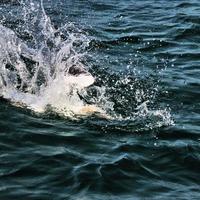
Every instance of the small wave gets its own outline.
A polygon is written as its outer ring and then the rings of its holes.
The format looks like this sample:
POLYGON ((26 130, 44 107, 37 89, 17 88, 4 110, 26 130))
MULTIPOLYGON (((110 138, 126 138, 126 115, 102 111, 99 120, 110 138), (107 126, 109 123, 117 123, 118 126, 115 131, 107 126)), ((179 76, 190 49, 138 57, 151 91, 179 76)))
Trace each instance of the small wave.
POLYGON ((193 25, 189 28, 186 28, 181 30, 177 30, 177 35, 175 36, 175 40, 186 39, 192 37, 199 36, 200 34, 200 29, 198 25, 193 25))
POLYGON ((180 3, 175 6, 178 8, 185 8, 192 7, 195 6, 193 7, 197 6, 198 8, 199 4, 197 3, 183 2, 184 3, 180 3))
POLYGON ((112 46, 123 44, 123 43, 132 44, 138 43, 142 41, 142 38, 138 36, 126 36, 113 40, 104 40, 100 41, 96 40, 92 40, 90 43, 90 46, 93 47, 102 48, 106 48, 112 46))
POLYGON ((149 51, 154 51, 159 48, 165 48, 171 46, 169 47, 175 46, 175 43, 167 41, 159 40, 153 40, 149 41, 145 43, 145 47, 138 48, 140 49, 138 50, 142 52, 149 51))
POLYGON ((106 2, 102 3, 98 2, 100 3, 95 2, 91 2, 91 8, 92 6, 94 10, 99 11, 111 10, 115 8, 115 6, 111 4, 105 3, 106 2))

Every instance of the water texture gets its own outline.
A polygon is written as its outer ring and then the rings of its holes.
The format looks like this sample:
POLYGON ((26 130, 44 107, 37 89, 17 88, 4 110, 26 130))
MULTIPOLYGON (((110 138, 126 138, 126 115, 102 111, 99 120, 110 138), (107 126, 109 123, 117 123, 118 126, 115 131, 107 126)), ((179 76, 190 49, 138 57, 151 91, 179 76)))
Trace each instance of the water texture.
POLYGON ((5 200, 17 199, 38 200, 53 200, 146 199, 200 199, 200 92, 200 4, 199 0, 184 1, 146 0, 142 1, 90 0, 48 0, 12 1, 2 0, 0 4, 0 199, 5 200), (76 79, 70 75, 70 69, 75 66, 85 70, 95 78, 95 83, 87 88, 81 87, 86 79, 76 79), (96 107, 94 113, 81 114, 86 106, 96 107))

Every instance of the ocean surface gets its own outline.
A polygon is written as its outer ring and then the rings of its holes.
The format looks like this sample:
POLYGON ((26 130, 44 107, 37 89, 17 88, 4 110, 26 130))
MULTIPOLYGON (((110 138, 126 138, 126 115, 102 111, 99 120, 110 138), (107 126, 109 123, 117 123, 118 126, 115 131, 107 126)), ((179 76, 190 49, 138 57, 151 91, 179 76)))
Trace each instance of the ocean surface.
POLYGON ((110 200, 159 199, 165 200, 176 199, 185 200, 200 199, 200 0, 180 0, 41 0, 0 0, 0 200, 110 200), (62 80, 70 66, 80 66, 85 68, 95 77, 96 81, 92 86, 79 90, 62 80), (101 113, 76 114, 86 105, 94 105, 101 109, 101 113))

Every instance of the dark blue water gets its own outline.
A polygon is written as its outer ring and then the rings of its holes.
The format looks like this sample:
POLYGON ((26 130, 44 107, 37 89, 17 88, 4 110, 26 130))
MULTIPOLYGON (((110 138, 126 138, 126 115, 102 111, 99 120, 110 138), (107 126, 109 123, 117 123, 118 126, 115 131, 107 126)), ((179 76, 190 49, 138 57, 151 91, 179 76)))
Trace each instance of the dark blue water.
MULTIPOLYGON (((74 200, 121 199, 200 199, 200 193, 200 4, 199 0, 174 0, 170 1, 160 0, 146 0, 142 1, 136 0, 103 0, 99 1, 95 0, 44 0, 43 4, 46 13, 50 18, 54 27, 58 28, 70 22, 89 39, 89 44, 85 50, 87 52, 83 62, 90 67, 90 72, 97 77, 95 85, 99 87, 106 87, 105 98, 114 105, 113 110, 107 111, 118 116, 115 120, 104 119, 96 116, 90 116, 79 120, 67 119, 54 113, 46 113, 39 115, 27 109, 11 105, 10 101, 2 98, 0 102, 0 199, 5 200, 17 199, 36 200, 59 200, 70 199, 74 200), (144 115, 136 116, 138 106, 145 102, 148 106, 148 110, 142 109, 144 115), (158 116, 155 112, 159 112, 158 116)), ((25 5, 14 0, 10 1, 2 0, 0 4, 0 16, 1 24, 12 30, 25 41, 31 41, 31 37, 24 34, 25 20, 21 13, 25 5)), ((95 91, 90 91, 89 100, 98 96, 95 91)))

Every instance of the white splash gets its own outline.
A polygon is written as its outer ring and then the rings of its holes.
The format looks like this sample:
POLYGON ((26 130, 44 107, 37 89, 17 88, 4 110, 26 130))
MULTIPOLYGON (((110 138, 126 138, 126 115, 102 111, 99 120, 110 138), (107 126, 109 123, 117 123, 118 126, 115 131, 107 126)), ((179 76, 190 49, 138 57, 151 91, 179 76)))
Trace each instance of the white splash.
MULTIPOLYGON (((28 108, 38 113, 43 113, 49 109, 54 112, 66 117, 87 116, 94 113, 97 113, 104 118, 127 122, 128 124, 134 127, 137 122, 148 129, 172 124, 171 116, 169 112, 165 110, 149 110, 147 106, 148 102, 143 102, 143 98, 146 94, 141 88, 135 91, 135 99, 139 105, 136 109, 135 113, 131 103, 126 108, 128 113, 125 117, 114 111, 115 103, 110 100, 109 95, 106 95, 107 85, 99 87, 93 86, 98 93, 92 105, 88 105, 87 102, 80 98, 80 93, 87 96, 86 88, 94 83, 95 79, 88 71, 89 67, 83 64, 84 57, 87 52, 86 48, 90 42, 87 36, 80 30, 76 28, 71 23, 67 23, 62 27, 55 29, 51 22, 50 18, 46 14, 42 3, 33 3, 32 0, 27 3, 22 1, 22 10, 21 14, 24 18, 23 26, 13 30, 0 24, 0 96, 9 100, 14 105, 28 108), (24 34, 27 38, 23 39, 24 34)), ((126 104, 130 101, 125 96, 133 95, 121 88, 124 95, 114 100, 126 104)), ((128 78, 115 81, 115 85, 122 83, 132 90, 131 83, 128 78)))
POLYGON ((72 31, 68 31, 70 26, 70 30, 75 29, 72 24, 67 24, 56 30, 52 25, 50 18, 45 13, 42 2, 39 4, 32 3, 28 5, 32 8, 25 6, 23 11, 26 17, 25 21, 26 23, 32 14, 33 10, 37 14, 37 18, 33 18, 28 24, 24 25, 25 31, 32 37, 31 42, 26 42, 18 37, 16 33, 10 29, 0 24, 0 95, 4 98, 9 99, 14 105, 26 107, 36 112, 44 112, 50 105, 51 109, 66 116, 86 114, 92 112, 103 112, 101 109, 94 105, 90 106, 80 99, 78 92, 83 90, 94 83, 95 79, 87 70, 87 67, 83 65, 81 61, 85 53, 85 49, 88 44, 88 38, 78 30, 72 31))

